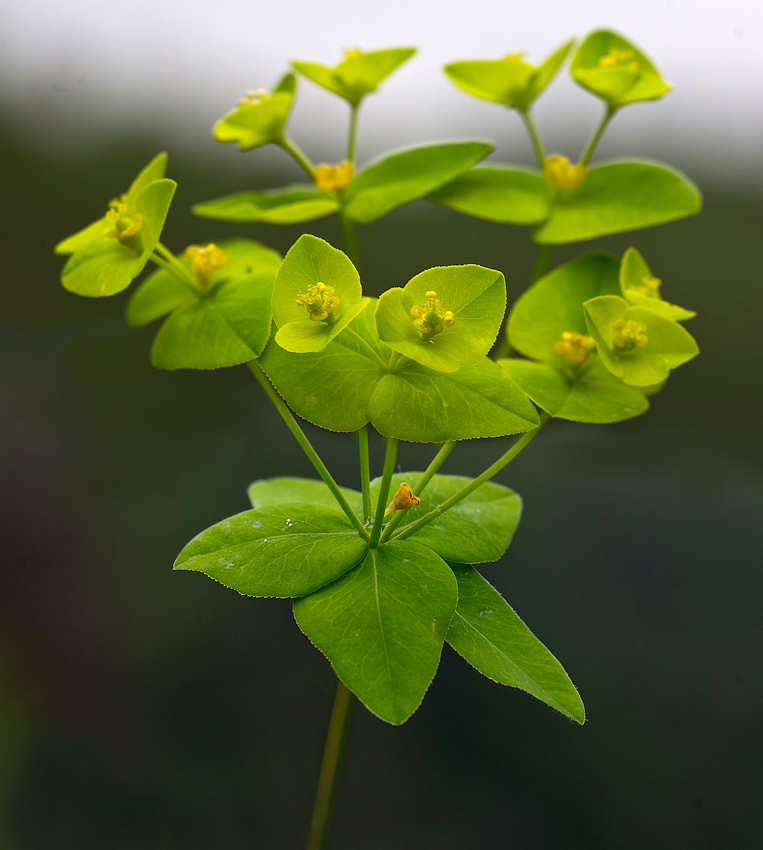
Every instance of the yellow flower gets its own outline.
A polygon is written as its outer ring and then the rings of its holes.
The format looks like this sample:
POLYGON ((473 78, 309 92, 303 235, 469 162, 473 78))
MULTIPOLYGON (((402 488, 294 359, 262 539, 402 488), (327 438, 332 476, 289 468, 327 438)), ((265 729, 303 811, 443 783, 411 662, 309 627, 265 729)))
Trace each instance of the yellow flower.
POLYGON ((414 328, 425 337, 431 338, 438 334, 446 327, 451 327, 455 322, 454 314, 450 310, 446 310, 437 297, 437 293, 433 290, 425 292, 425 300, 423 304, 413 306, 410 310, 410 314, 413 319, 414 328))
POLYGON ((572 165, 567 157, 557 154, 553 154, 545 158, 543 169, 543 176, 559 189, 572 189, 577 187, 584 181, 587 171, 584 165, 572 165))
POLYGON ((346 187, 352 179, 354 172, 354 165, 351 161, 345 160, 337 165, 327 164, 320 164, 313 169, 313 178, 316 185, 321 191, 340 191, 346 187))

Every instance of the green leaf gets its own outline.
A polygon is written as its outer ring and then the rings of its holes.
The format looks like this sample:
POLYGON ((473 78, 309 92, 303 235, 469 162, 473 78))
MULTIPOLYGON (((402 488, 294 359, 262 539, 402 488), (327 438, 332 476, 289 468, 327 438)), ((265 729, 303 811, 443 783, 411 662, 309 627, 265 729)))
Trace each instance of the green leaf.
POLYGON ((127 216, 143 216, 139 234, 139 250, 105 234, 114 226, 104 218, 105 227, 93 225, 58 246, 61 253, 64 248, 74 250, 63 270, 61 280, 65 288, 78 294, 93 297, 109 296, 124 290, 144 268, 159 239, 176 186, 176 182, 166 179, 160 179, 146 185, 134 199, 134 206, 127 206, 127 216))
POLYGON ((553 352, 553 344, 560 339, 563 332, 588 333, 582 303, 599 295, 619 293, 618 273, 619 269, 617 261, 609 255, 599 253, 584 256, 558 267, 538 281, 519 298, 511 312, 508 324, 508 334, 512 347, 531 358, 560 365, 564 362, 561 357, 553 352))
POLYGON ((273 317, 277 327, 276 341, 282 348, 295 353, 321 352, 369 303, 369 299, 363 299, 359 274, 347 256, 324 240, 309 234, 302 235, 288 252, 277 275, 273 295, 273 317), (309 309, 310 287, 333 287, 335 294, 330 297, 339 304, 328 311, 330 316, 315 322, 309 309), (298 305, 298 300, 306 302, 298 305))
POLYGON ((645 160, 614 160, 591 168, 579 187, 559 192, 553 205, 550 217, 534 229, 533 238, 539 244, 556 244, 584 240, 603 235, 660 224, 700 212, 701 197, 696 186, 682 173, 664 165, 645 160))
MULTIPOLYGON (((275 478, 255 481, 248 487, 248 496, 253 508, 267 507, 272 505, 297 503, 305 505, 317 505, 337 509, 337 501, 325 483, 319 480, 290 477, 275 478)), ((362 514, 362 497, 359 492, 346 488, 339 488, 359 518, 362 514)))
POLYGON ((649 267, 640 253, 634 248, 629 248, 623 257, 620 269, 620 283, 623 298, 633 306, 642 306, 654 311, 667 318, 677 321, 684 321, 694 317, 696 313, 663 300, 660 294, 661 281, 653 276, 649 267))
POLYGON ((436 144, 410 148, 386 155, 369 164, 357 173, 345 190, 345 214, 354 221, 368 223, 380 218, 394 208, 423 197, 456 178, 490 153, 493 148, 490 143, 475 141, 436 144))
POLYGON ((367 551, 367 544, 353 531, 344 515, 340 511, 316 505, 280 504, 243 512, 227 519, 202 532, 186 545, 175 562, 174 569, 199 571, 242 594, 253 596, 295 597, 310 593, 333 581, 356 565, 367 551))
POLYGON ((375 317, 379 339, 397 352, 427 367, 444 372, 455 372, 463 366, 474 365, 488 353, 499 332, 506 306, 506 288, 504 276, 501 272, 475 265, 432 268, 421 273, 408 282, 404 288, 392 288, 381 295, 375 313, 375 317), (427 299, 427 292, 435 292, 442 312, 449 311, 453 317, 453 325, 444 327, 440 333, 426 336, 415 327, 411 311, 415 305, 423 306, 433 299, 427 299))
POLYGON ((625 300, 616 296, 602 296, 586 302, 584 306, 589 332, 596 342, 601 360, 609 371, 629 385, 647 387, 665 380, 670 370, 692 359, 699 351, 695 341, 681 325, 646 308, 629 306, 625 300), (622 348, 615 344, 617 339, 617 323, 630 323, 638 332, 642 343, 630 348, 622 348))
POLYGON ((612 423, 634 417, 646 411, 649 405, 642 392, 626 385, 608 371, 599 358, 594 358, 578 370, 570 370, 571 374, 565 374, 547 363, 540 363, 514 358, 497 361, 507 371, 525 393, 539 406, 553 417, 588 423, 612 423))
MULTIPOLYGON (((127 321, 130 326, 135 327, 146 325, 188 303, 193 303, 202 298, 202 293, 181 280, 174 274, 163 268, 159 268, 143 281, 130 298, 127 308, 127 321)), ((245 239, 221 240, 216 246, 222 249, 229 261, 228 265, 215 271, 210 282, 212 287, 227 280, 245 277, 255 270, 257 274, 275 276, 282 259, 277 252, 251 240, 245 239)), ((176 257, 178 262, 190 271, 192 267, 191 259, 184 252, 176 257)))
POLYGON ((281 144, 284 139, 284 130, 294 98, 296 89, 296 77, 290 73, 283 76, 272 94, 258 93, 241 100, 237 108, 228 113, 213 126, 213 135, 219 142, 237 142, 242 152, 269 143, 281 144))
POLYGON ((339 201, 307 184, 296 184, 277 189, 258 192, 242 192, 194 205, 191 210, 197 216, 218 220, 238 222, 263 222, 275 224, 289 224, 300 223, 320 218, 335 212, 339 209, 339 201))
POLYGON ((371 309, 365 309, 349 325, 366 341, 365 345, 347 333, 340 334, 320 352, 296 354, 282 349, 272 338, 260 358, 260 363, 277 390, 297 414, 320 427, 341 432, 357 430, 368 422, 368 404, 380 377, 384 375, 391 351, 379 342, 371 309))
POLYGON ((364 96, 374 91, 381 82, 402 64, 416 53, 415 48, 396 48, 365 52, 354 50, 345 51, 345 58, 334 68, 317 63, 301 61, 291 62, 294 69, 321 87, 345 99, 354 107, 358 105, 364 96))
POLYGON ((368 406, 368 413, 373 425, 382 435, 412 442, 441 442, 464 439, 502 436, 529 431, 539 425, 537 411, 508 375, 491 360, 485 358, 476 365, 463 368, 454 373, 435 372, 408 360, 397 373, 384 375, 375 387, 368 406))
POLYGON ((610 109, 615 109, 630 103, 660 98, 670 90, 670 86, 662 79, 658 71, 648 58, 630 42, 613 32, 602 30, 590 34, 579 47, 572 61, 571 68, 572 77, 581 86, 604 100, 610 109))
MULTIPOLYGON (((445 560, 466 563, 478 563, 498 560, 508 548, 521 517, 522 501, 518 494, 508 488, 493 482, 487 482, 409 538, 413 542, 427 546, 445 560)), ((396 534, 427 514, 470 483, 473 479, 463 476, 435 475, 420 496, 421 504, 406 509, 404 521, 397 529, 396 534)), ((394 494, 403 482, 415 486, 422 472, 404 472, 393 475, 390 495, 394 494)), ((376 506, 381 478, 371 481, 372 505, 376 506)))
POLYGON ((532 633, 496 590, 470 565, 451 564, 458 583, 458 604, 446 638, 451 647, 482 674, 496 682, 522 689, 582 725, 585 720, 585 710, 577 691, 559 662, 532 633))
POLYGON ((553 190, 548 181, 536 170, 518 166, 493 165, 476 167, 428 195, 427 200, 458 211, 492 221, 523 225, 539 223, 548 217, 553 190))
POLYGON ((298 625, 316 647, 327 656, 340 679, 379 718, 396 725, 402 724, 419 706, 438 666, 443 641, 457 603, 457 587, 455 578, 445 562, 425 546, 406 541, 386 544, 377 550, 369 550, 362 564, 334 583, 294 602, 294 614, 298 625))
POLYGON ((470 95, 521 110, 527 110, 532 102, 550 82, 559 70, 574 42, 569 41, 550 56, 539 66, 535 66, 523 60, 523 54, 515 53, 497 60, 471 60, 455 62, 445 66, 444 72, 457 86, 470 95))

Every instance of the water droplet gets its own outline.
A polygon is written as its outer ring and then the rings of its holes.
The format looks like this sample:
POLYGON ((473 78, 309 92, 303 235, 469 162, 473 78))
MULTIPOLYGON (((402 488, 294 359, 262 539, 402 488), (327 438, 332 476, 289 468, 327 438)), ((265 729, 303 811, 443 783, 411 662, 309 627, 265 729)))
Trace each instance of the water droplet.
POLYGON ((254 528, 258 528, 262 526, 262 522, 256 520, 251 522, 251 527, 254 528))
POLYGON ((403 558, 402 563, 407 564, 409 563, 409 559, 404 559, 403 558))

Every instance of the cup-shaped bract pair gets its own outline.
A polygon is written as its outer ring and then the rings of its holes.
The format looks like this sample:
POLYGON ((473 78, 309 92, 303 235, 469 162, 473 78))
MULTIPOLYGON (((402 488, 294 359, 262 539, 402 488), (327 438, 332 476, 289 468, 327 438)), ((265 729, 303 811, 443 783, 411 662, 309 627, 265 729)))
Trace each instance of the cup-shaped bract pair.
POLYGON ((238 142, 241 152, 270 143, 283 144, 285 139, 285 128, 296 92, 296 76, 288 72, 280 80, 272 93, 262 90, 248 92, 239 102, 236 108, 227 114, 213 126, 213 135, 219 142, 238 142))
POLYGON ((648 265, 638 250, 630 247, 624 254, 620 268, 620 283, 622 296, 630 305, 646 307, 669 319, 676 321, 684 321, 694 317, 696 313, 666 301, 662 297, 660 292, 662 281, 653 275, 648 265))
POLYGON ((342 252, 320 238, 305 233, 291 248, 284 259, 276 278, 272 302, 273 318, 278 329, 274 339, 281 348, 294 353, 320 352, 368 305, 369 299, 363 297, 359 275, 351 260, 342 252))
POLYGON ((647 307, 631 306, 623 297, 607 295, 588 300, 584 305, 588 330, 595 342, 602 362, 610 372, 626 384, 636 387, 651 387, 665 380, 671 370, 691 359, 700 352, 692 336, 677 322, 647 307))
POLYGON ((560 69, 574 42, 570 41, 557 50, 538 66, 526 62, 522 53, 513 53, 496 60, 468 60, 451 63, 444 68, 446 75, 462 90, 476 97, 523 111, 527 110, 533 101, 551 81, 560 69))
POLYGON ((347 100, 353 107, 357 107, 365 96, 375 91, 378 85, 395 70, 416 53, 416 48, 395 48, 364 52, 358 49, 350 49, 345 51, 343 60, 333 67, 314 62, 300 61, 292 61, 292 67, 301 74, 323 88, 347 100))
POLYGON ((670 88, 651 61, 633 44, 614 32, 603 30, 590 34, 579 47, 571 63, 571 75, 579 85, 604 100, 611 111, 630 103, 658 99, 668 92, 670 88))
POLYGON ((506 284, 502 272, 475 265, 432 268, 421 273, 408 282, 404 288, 393 288, 381 295, 376 311, 376 326, 380 340, 398 353, 436 371, 452 373, 477 363, 485 357, 496 339, 506 307, 506 284))
POLYGON ((61 279, 65 288, 78 294, 94 297, 113 295, 125 289, 141 273, 158 242, 176 186, 176 182, 164 178, 167 162, 166 153, 157 156, 140 172, 126 193, 111 201, 104 216, 84 229, 59 243, 55 249, 56 253, 71 255, 63 270, 61 279))

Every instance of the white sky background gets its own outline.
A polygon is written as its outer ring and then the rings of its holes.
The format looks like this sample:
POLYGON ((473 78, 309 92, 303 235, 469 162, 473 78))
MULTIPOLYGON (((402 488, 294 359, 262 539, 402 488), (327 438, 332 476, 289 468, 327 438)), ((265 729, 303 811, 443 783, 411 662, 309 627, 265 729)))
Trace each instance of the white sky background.
MULTIPOLYGON (((594 29, 611 27, 632 40, 649 55, 675 90, 660 102, 628 106, 617 115, 600 148, 600 154, 662 157, 690 172, 701 168, 704 182, 731 183, 734 190, 763 191, 763 0, 533 0, 385 0, 377 3, 343 0, 58 0, 0 0, 0 98, 4 124, 10 122, 22 141, 62 157, 78 157, 110 143, 116 134, 146 134, 171 151, 179 147, 226 164, 234 158, 234 148, 211 142, 210 127, 247 89, 270 88, 293 58, 336 63, 343 48, 420 47, 420 53, 384 83, 380 93, 366 99, 361 116, 358 158, 362 161, 388 148, 443 138, 485 137, 497 141, 499 160, 531 162, 530 149, 518 119, 499 106, 469 98, 454 87, 439 70, 447 62, 469 58, 496 58, 522 49, 531 63, 541 60, 572 36, 583 37, 594 29)), ((547 149, 577 156, 603 109, 600 102, 564 77, 557 78, 533 110, 547 149)), ((293 137, 315 160, 341 160, 348 110, 343 101, 303 80, 290 126, 293 137)), ((247 154, 274 162, 285 155, 272 151, 247 154)))

